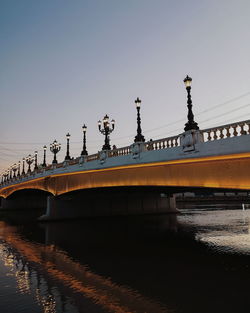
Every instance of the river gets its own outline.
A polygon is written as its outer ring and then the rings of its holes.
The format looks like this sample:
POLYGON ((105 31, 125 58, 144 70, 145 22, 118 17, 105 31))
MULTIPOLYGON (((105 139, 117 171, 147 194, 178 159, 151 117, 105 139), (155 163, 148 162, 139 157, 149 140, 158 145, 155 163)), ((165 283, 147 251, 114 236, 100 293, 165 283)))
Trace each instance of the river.
POLYGON ((65 312, 69 313, 80 312, 90 313, 109 312, 121 313, 126 312, 155 313, 159 312, 186 313, 226 312, 243 313, 250 312, 250 209, 243 210, 235 207, 223 208, 219 205, 192 207, 182 210, 179 215, 170 214, 166 215, 101 218, 62 222, 37 223, 29 212, 11 213, 0 219, 0 312, 7 313, 65 312))

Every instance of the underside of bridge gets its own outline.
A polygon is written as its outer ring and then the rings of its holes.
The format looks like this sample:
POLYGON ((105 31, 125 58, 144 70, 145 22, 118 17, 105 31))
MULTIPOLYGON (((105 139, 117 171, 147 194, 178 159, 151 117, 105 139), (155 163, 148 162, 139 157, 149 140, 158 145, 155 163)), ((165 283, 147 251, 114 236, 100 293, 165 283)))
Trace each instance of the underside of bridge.
POLYGON ((4 198, 1 199, 1 209, 15 210, 34 209, 45 209, 46 207, 46 202, 47 197, 51 195, 51 193, 41 190, 37 189, 22 189, 24 190, 20 190, 16 191, 7 197, 6 199, 4 198))
POLYGON ((175 213, 176 211, 175 198, 171 193, 167 192, 166 188, 142 187, 122 187, 100 188, 73 191, 56 197, 48 197, 46 213, 40 220, 50 220, 83 217, 108 216, 146 214, 171 213, 175 213))
POLYGON ((25 189, 17 191, 13 193, 5 199, 3 197, 1 208, 7 210, 16 210, 21 213, 25 209, 40 210, 41 214, 46 213, 39 219, 43 221, 85 217, 127 215, 177 213, 176 207, 175 194, 178 193, 193 192, 197 194, 209 195, 217 191, 228 191, 228 189, 208 188, 175 187, 157 186, 131 186, 129 187, 113 187, 86 189, 72 191, 56 196, 42 190, 32 189, 25 189))

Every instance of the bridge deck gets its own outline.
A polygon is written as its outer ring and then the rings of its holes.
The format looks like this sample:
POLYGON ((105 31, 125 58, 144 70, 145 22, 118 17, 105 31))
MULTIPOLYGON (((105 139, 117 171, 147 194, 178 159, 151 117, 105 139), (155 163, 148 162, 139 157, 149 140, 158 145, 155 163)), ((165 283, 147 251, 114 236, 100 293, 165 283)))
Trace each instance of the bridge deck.
POLYGON ((187 152, 177 141, 176 137, 171 137, 175 142, 176 146, 163 147, 156 149, 157 141, 153 142, 154 146, 152 151, 148 143, 138 146, 121 148, 116 151, 102 152, 84 159, 79 158, 66 163, 62 163, 57 166, 38 171, 1 185, 0 190, 0 196, 5 197, 18 190, 27 189, 39 189, 48 191, 55 195, 59 195, 74 190, 90 188, 120 186, 167 186, 200 187, 246 189, 250 189, 250 179, 248 174, 250 163, 250 135, 244 134, 244 135, 225 138, 222 139, 196 143, 193 150, 187 152))

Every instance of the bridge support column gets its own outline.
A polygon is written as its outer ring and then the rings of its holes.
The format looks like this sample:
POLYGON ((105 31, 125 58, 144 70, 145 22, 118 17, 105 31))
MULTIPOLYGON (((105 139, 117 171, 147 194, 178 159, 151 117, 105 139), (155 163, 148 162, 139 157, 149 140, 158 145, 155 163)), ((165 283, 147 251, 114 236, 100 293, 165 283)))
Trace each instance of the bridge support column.
POLYGON ((81 198, 77 197, 67 198, 63 198, 51 196, 47 196, 47 206, 46 213, 39 218, 40 221, 44 221, 68 219, 83 217, 112 216, 142 215, 153 214, 177 213, 175 197, 176 196, 157 193, 144 192, 120 192, 116 193, 110 192, 102 192, 95 195, 85 195, 81 198))

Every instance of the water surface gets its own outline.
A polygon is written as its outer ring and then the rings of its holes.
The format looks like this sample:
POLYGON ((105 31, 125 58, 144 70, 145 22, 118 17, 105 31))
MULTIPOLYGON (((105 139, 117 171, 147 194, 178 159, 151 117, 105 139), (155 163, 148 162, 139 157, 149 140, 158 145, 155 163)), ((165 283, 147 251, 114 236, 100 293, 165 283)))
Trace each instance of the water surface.
POLYGON ((212 208, 204 207, 184 209, 180 215, 169 215, 103 218, 39 224, 33 220, 28 221, 26 214, 15 214, 0 221, 0 312, 88 312, 148 312, 152 313, 163 312, 198 312, 249 312, 250 302, 249 298, 250 224, 250 210, 224 209, 217 206, 212 208))

